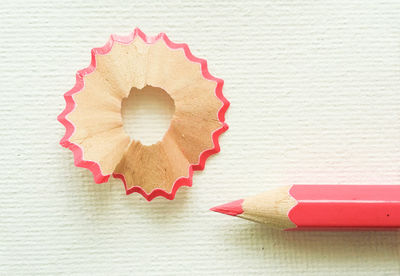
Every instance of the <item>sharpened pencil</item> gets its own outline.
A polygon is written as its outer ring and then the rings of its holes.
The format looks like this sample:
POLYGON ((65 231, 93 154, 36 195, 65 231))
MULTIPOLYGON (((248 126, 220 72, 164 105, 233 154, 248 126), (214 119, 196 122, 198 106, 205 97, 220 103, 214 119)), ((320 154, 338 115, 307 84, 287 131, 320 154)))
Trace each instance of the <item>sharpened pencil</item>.
POLYGON ((400 185, 293 185, 282 187, 254 196, 238 200, 212 208, 213 211, 257 222, 266 224, 272 227, 284 230, 345 230, 349 229, 362 230, 388 230, 400 228, 400 185))

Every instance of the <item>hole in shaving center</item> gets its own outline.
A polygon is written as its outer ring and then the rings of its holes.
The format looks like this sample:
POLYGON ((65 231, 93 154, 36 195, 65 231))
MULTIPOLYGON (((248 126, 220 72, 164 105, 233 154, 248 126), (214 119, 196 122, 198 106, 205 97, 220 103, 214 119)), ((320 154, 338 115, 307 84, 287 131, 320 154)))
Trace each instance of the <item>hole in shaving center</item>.
POLYGON ((122 114, 125 132, 134 140, 138 140, 145 145, 150 145, 160 141, 169 127, 171 119, 175 110, 174 102, 167 92, 160 88, 150 86, 146 86, 142 89, 132 88, 128 97, 123 100, 122 105, 122 114))

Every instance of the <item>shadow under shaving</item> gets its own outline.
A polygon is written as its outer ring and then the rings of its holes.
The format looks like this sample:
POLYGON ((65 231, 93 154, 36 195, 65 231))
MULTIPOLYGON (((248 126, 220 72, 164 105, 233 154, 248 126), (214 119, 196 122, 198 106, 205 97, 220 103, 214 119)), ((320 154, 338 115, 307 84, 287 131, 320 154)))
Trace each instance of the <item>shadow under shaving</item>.
POLYGON ((190 196, 189 190, 192 188, 184 186, 180 187, 176 194, 175 199, 171 200, 167 199, 163 197, 157 197, 149 202, 138 193, 134 193, 127 196, 127 205, 131 208, 136 208, 140 209, 140 216, 148 223, 152 223, 156 226, 174 223, 182 219, 186 216, 184 211, 187 207, 188 200, 190 196))

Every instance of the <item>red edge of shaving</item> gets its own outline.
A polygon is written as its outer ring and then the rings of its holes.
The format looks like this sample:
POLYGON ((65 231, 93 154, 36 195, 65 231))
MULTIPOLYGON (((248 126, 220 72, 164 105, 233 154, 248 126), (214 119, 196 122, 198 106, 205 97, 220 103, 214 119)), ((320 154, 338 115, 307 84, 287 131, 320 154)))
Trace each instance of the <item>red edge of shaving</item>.
POLYGON ((225 204, 214 207, 209 210, 216 212, 217 212, 228 215, 235 216, 236 216, 243 213, 242 203, 244 202, 244 199, 240 199, 240 200, 233 201, 225 204))
POLYGON ((193 171, 198 170, 203 170, 208 157, 220 151, 219 136, 227 130, 228 126, 225 122, 225 114, 230 104, 228 100, 222 95, 223 80, 212 76, 209 72, 207 66, 207 61, 196 57, 191 53, 187 44, 183 43, 178 44, 171 41, 164 32, 153 37, 145 35, 139 28, 135 28, 134 32, 127 36, 111 35, 110 39, 103 47, 91 49, 91 63, 87 68, 80 70, 76 73, 76 82, 73 88, 64 94, 66 106, 62 113, 56 118, 66 129, 65 136, 60 140, 60 145, 71 150, 74 156, 74 166, 86 168, 92 172, 96 183, 103 183, 108 181, 110 175, 103 175, 98 162, 87 160, 83 160, 83 149, 78 145, 68 140, 75 131, 75 127, 66 117, 75 107, 76 105, 72 96, 82 90, 84 86, 84 82, 83 77, 93 72, 96 68, 96 55, 104 55, 110 52, 115 42, 126 44, 131 43, 138 35, 145 43, 152 44, 161 39, 165 42, 168 47, 172 49, 183 49, 186 56, 190 61, 200 64, 203 77, 208 80, 215 81, 217 84, 215 91, 216 96, 220 99, 223 104, 218 113, 218 119, 223 125, 212 133, 213 147, 200 153, 198 163, 189 165, 189 177, 181 177, 176 180, 170 193, 162 189, 157 188, 148 194, 139 186, 135 186, 127 189, 125 178, 122 174, 113 174, 113 178, 120 178, 123 182, 127 195, 136 192, 140 194, 149 201, 160 195, 170 200, 174 199, 177 190, 182 186, 192 186, 193 171))

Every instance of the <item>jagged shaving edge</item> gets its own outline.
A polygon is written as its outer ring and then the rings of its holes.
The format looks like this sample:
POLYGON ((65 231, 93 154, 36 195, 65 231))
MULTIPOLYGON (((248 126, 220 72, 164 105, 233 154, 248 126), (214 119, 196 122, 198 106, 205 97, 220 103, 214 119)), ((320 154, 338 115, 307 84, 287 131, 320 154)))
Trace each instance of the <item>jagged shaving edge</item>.
POLYGON ((66 130, 65 134, 60 143, 63 147, 68 148, 73 152, 75 166, 89 169, 92 173, 96 183, 103 183, 108 181, 110 175, 103 175, 101 171, 100 166, 97 162, 88 160, 83 160, 83 151, 81 147, 69 140, 75 130, 74 126, 66 117, 75 107, 75 103, 73 97, 74 94, 80 92, 84 86, 84 82, 83 77, 93 72, 96 68, 96 55, 104 55, 110 52, 115 42, 125 44, 129 44, 134 40, 136 36, 140 37, 145 43, 152 44, 162 38, 168 47, 172 49, 183 49, 186 57, 193 62, 199 63, 201 67, 201 71, 204 78, 216 82, 217 84, 215 91, 216 96, 220 99, 223 104, 218 113, 218 118, 222 125, 219 129, 215 130, 212 134, 213 147, 200 153, 198 164, 190 164, 188 177, 181 177, 176 180, 170 193, 160 188, 156 188, 148 194, 139 186, 134 186, 128 189, 126 184, 125 177, 121 174, 115 174, 114 172, 112 177, 122 179, 127 195, 136 192, 140 194, 149 201, 160 195, 170 200, 174 199, 177 190, 182 186, 192 186, 193 171, 198 170, 203 170, 208 157, 220 151, 219 140, 219 136, 229 128, 225 121, 225 114, 230 104, 228 100, 222 95, 223 80, 212 76, 209 72, 207 66, 207 61, 196 57, 191 53, 187 44, 183 43, 178 44, 171 41, 164 32, 153 37, 147 36, 137 27, 131 35, 125 36, 111 35, 110 39, 103 47, 91 49, 91 63, 87 68, 80 70, 76 73, 76 82, 73 88, 64 94, 66 106, 62 113, 57 117, 58 121, 65 126, 66 130))

